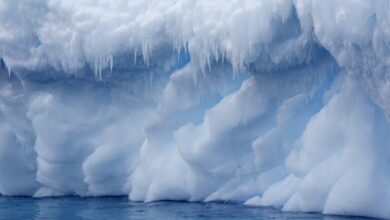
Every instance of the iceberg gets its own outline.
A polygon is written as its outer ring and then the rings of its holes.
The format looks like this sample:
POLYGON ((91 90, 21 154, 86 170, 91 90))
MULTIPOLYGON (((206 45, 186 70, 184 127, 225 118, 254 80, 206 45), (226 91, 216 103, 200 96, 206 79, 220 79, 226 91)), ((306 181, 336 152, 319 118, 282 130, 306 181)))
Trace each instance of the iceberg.
POLYGON ((390 219, 390 0, 374 0, 317 1, 311 0, 213 0, 149 0, 121 0, 103 1, 81 0, 2 0, 0 4, 0 195, 43 197, 76 195, 81 196, 128 196, 130 200, 149 202, 161 200, 210 201, 232 201, 254 206, 273 206, 285 211, 318 212, 329 214, 363 216, 390 219))

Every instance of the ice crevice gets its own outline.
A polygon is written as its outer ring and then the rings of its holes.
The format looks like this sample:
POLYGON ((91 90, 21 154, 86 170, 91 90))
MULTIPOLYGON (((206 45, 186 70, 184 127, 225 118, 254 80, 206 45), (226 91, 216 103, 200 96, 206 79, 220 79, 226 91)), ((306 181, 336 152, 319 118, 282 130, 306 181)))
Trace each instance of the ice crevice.
POLYGON ((343 1, 281 0, 210 1, 204 0, 125 1, 55 0, 33 1, 5 0, 0 3, 0 195, 19 195, 41 197, 76 195, 81 196, 125 195, 135 201, 181 200, 192 201, 233 201, 255 206, 274 206, 286 211, 319 212, 330 214, 365 216, 390 219, 390 126, 390 2, 385 0, 347 0, 343 1))

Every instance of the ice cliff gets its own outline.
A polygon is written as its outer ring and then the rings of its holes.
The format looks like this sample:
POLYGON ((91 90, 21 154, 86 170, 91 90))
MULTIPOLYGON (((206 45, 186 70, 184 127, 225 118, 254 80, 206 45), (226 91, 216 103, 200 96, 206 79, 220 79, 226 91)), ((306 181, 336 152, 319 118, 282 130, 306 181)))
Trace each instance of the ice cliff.
POLYGON ((321 212, 331 214, 371 216, 390 219, 390 0, 295 0, 147 0, 1 0, 0 5, 0 195, 23 195, 39 197, 71 195, 89 196, 126 195, 136 201, 177 200, 200 201, 237 201, 252 205, 279 207, 285 211, 321 212))

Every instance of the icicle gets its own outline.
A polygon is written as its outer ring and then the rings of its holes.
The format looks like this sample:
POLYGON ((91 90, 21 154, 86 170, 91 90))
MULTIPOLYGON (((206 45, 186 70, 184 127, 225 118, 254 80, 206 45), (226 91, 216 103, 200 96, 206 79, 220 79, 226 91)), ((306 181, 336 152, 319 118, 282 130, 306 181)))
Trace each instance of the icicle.
POLYGON ((224 65, 225 57, 225 53, 227 52, 222 52, 221 56, 223 57, 221 57, 222 61, 222 65, 224 65))
POLYGON ((12 73, 11 68, 12 67, 6 66, 8 73, 9 78, 11 78, 12 73))
POLYGON ((94 67, 94 73, 95 77, 98 77, 98 66, 97 61, 95 58, 94 67))
POLYGON ((102 66, 103 58, 100 58, 99 61, 99 80, 102 80, 102 66))
POLYGON ((206 59, 207 63, 207 64, 209 71, 210 73, 211 71, 211 60, 210 62, 211 58, 210 55, 207 55, 207 61, 206 59))
POLYGON ((110 71, 111 74, 113 70, 113 55, 111 55, 109 59, 110 71))
POLYGON ((137 61, 137 46, 134 51, 134 65, 136 65, 137 61))
POLYGON ((149 57, 151 53, 151 50, 149 44, 145 42, 143 42, 142 45, 142 50, 143 60, 145 64, 146 62, 147 67, 149 67, 149 57))
POLYGON ((177 61, 180 62, 180 60, 181 48, 177 49, 175 49, 177 53, 177 61))

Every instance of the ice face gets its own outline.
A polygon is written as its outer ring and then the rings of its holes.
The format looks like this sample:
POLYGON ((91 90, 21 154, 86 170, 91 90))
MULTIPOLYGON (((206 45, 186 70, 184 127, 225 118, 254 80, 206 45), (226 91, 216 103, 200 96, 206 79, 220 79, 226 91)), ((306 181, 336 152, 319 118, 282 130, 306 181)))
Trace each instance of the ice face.
POLYGON ((23 195, 39 197, 73 195, 87 196, 128 195, 131 200, 140 201, 173 200, 204 201, 238 201, 251 205, 280 207, 284 210, 370 216, 390 219, 390 148, 390 76, 390 2, 385 0, 349 0, 343 1, 281 0, 209 1, 205 0, 123 1, 55 0, 33 1, 5 0, 0 2, 0 195, 23 195))

